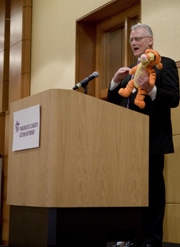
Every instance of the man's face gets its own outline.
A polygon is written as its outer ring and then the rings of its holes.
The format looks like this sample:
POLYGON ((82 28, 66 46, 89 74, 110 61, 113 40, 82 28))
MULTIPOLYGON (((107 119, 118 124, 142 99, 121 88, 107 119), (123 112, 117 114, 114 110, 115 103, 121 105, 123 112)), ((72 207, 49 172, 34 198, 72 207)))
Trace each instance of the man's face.
POLYGON ((141 27, 139 27, 131 32, 130 37, 130 44, 135 57, 139 58, 145 51, 147 49, 152 48, 153 42, 153 37, 151 37, 147 34, 147 30, 145 28, 141 27))

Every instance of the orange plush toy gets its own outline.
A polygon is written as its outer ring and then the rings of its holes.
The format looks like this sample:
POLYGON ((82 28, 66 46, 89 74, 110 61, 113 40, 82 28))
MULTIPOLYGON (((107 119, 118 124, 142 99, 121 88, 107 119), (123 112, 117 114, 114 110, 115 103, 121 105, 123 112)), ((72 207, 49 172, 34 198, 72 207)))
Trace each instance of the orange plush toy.
POLYGON ((147 49, 145 52, 145 54, 142 54, 140 58, 140 63, 131 69, 130 68, 129 74, 134 76, 128 83, 126 87, 127 88, 122 88, 119 90, 119 94, 124 97, 129 97, 134 88, 137 88, 138 91, 134 102, 136 105, 142 109, 145 107, 145 103, 144 100, 146 94, 147 96, 147 92, 143 89, 142 89, 140 85, 138 85, 138 80, 139 76, 143 74, 144 70, 148 72, 149 79, 149 83, 153 86, 154 86, 156 78, 156 74, 154 68, 153 70, 153 66, 156 66, 157 69, 161 69, 162 67, 161 58, 160 54, 156 51, 152 49, 147 49))

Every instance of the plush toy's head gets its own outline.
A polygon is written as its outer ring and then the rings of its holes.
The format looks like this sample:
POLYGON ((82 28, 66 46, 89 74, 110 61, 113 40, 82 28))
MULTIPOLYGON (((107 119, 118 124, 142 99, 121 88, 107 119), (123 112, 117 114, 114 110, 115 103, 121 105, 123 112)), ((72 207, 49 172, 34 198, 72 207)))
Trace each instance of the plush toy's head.
POLYGON ((156 66, 157 69, 161 69, 163 66, 161 62, 161 58, 160 54, 156 51, 152 49, 147 49, 145 52, 145 54, 150 62, 149 64, 152 68, 152 66, 156 66))
POLYGON ((149 57, 145 54, 142 54, 140 58, 139 63, 140 61, 142 65, 145 66, 149 65, 150 61, 149 57))

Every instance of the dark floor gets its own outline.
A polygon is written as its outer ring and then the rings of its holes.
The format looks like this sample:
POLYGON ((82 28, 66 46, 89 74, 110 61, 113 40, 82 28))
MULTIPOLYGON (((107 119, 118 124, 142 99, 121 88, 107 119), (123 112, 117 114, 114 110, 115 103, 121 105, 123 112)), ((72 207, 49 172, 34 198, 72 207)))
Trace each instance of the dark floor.
POLYGON ((180 247, 180 244, 170 243, 164 242, 163 245, 163 247, 180 247))
MULTIPOLYGON (((165 242, 163 243, 163 247, 180 247, 180 244, 173 243, 169 243, 165 242)), ((0 247, 9 247, 5 245, 4 245, 0 245, 0 247)))

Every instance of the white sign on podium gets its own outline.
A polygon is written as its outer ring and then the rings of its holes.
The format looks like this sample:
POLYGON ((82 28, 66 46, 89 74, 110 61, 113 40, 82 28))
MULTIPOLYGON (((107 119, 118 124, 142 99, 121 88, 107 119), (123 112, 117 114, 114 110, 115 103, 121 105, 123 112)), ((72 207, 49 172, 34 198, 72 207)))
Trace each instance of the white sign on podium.
POLYGON ((12 151, 15 151, 39 147, 40 127, 40 105, 36 105, 16 112, 14 112, 13 119, 13 140, 12 151))

